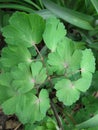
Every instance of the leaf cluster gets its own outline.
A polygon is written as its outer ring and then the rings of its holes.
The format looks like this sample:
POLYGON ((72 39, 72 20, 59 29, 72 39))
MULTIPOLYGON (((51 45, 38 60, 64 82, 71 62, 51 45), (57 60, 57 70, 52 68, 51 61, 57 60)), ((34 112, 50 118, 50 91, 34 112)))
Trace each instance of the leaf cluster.
MULTIPOLYGON (((80 47, 77 46, 78 43, 68 38, 66 35, 67 32, 63 23, 60 22, 60 20, 54 17, 44 20, 41 16, 34 14, 27 14, 23 12, 15 12, 11 17, 9 21, 9 25, 6 26, 1 30, 7 44, 7 46, 2 49, 0 60, 0 71, 1 69, 0 78, 0 104, 3 110, 7 114, 16 114, 19 119, 23 124, 41 122, 48 114, 51 105, 51 100, 55 100, 55 102, 62 102, 62 104, 66 106, 70 106, 78 100, 79 100, 81 93, 86 92, 89 88, 91 84, 92 79, 92 75, 95 70, 95 59, 93 53, 91 49, 83 49, 80 45, 80 47), (40 46, 43 41, 44 46, 42 49, 40 46), (46 47, 46 49, 43 48, 46 47)), ((37 126, 34 124, 27 129, 33 128, 37 129, 57 129, 57 124, 53 121, 47 119, 45 127, 41 126, 37 126)), ((58 126, 59 128, 62 126, 58 126)))

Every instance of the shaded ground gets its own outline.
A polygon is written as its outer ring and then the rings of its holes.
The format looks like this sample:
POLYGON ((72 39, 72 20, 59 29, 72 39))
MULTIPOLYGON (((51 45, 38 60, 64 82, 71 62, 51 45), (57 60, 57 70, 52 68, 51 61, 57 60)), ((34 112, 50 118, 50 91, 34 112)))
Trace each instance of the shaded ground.
POLYGON ((18 120, 15 115, 11 116, 7 116, 3 113, 1 109, 0 110, 0 130, 23 130, 23 126, 22 125, 18 120))

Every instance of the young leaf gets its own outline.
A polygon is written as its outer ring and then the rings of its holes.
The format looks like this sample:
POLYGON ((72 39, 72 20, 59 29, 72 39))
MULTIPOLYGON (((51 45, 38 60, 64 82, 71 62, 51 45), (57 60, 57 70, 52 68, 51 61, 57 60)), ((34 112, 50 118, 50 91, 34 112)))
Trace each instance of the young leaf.
POLYGON ((74 47, 70 39, 66 38, 57 46, 57 47, 56 51, 49 54, 48 57, 48 64, 55 68, 56 71, 63 71, 64 73, 64 70, 68 68, 70 65, 71 61, 71 57, 73 53, 74 49, 74 47))
POLYGON ((41 113, 44 115, 46 114, 46 110, 50 107, 50 102, 49 104, 50 100, 49 102, 49 96, 47 90, 43 89, 40 91, 39 97, 40 107, 40 108, 41 113))
POLYGON ((83 57, 82 55, 81 66, 81 68, 82 76, 86 74, 84 73, 92 72, 90 73, 94 73, 95 69, 95 59, 91 50, 90 49, 86 49, 83 51, 82 52, 83 57))
POLYGON ((47 76, 46 74, 46 70, 47 69, 43 68, 43 66, 41 62, 32 62, 31 64, 32 78, 33 76, 32 81, 34 81, 35 84, 42 84, 45 80, 47 76))
POLYGON ((49 118, 48 117, 46 124, 46 125, 48 129, 49 130, 55 130, 53 129, 59 130, 59 129, 56 123, 53 119, 49 118))
POLYGON ((65 37, 66 33, 66 31, 62 22, 61 24, 60 21, 54 17, 55 18, 50 18, 46 20, 46 26, 43 36, 43 40, 44 38, 45 43, 49 49, 53 52, 55 51, 60 41, 65 37))
POLYGON ((7 26, 3 28, 2 33, 3 31, 3 35, 5 38, 6 43, 13 45, 21 45, 26 47, 30 47, 34 44, 36 44, 40 43, 41 39, 42 41, 42 36, 44 29, 45 25, 45 21, 38 15, 34 14, 27 14, 23 12, 17 12, 13 14, 9 21, 10 25, 7 26))
POLYGON ((26 48, 22 46, 16 46, 18 47, 14 46, 7 46, 9 47, 5 47, 2 51, 0 61, 1 63, 4 68, 9 68, 14 66, 21 62, 25 62, 30 63, 31 61, 31 57, 30 53, 27 48, 26 48))
POLYGON ((60 101, 62 101, 65 105, 70 106, 71 105, 79 99, 80 93, 76 88, 75 90, 74 84, 68 79, 63 79, 59 81, 55 84, 55 89, 57 90, 56 95, 60 101))

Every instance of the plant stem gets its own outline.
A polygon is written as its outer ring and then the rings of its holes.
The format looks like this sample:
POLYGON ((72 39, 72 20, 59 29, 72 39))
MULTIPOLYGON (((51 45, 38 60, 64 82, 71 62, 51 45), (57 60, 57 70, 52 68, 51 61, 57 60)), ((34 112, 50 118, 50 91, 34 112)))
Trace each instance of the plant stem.
POLYGON ((43 63, 43 61, 44 60, 40 52, 35 44, 32 45, 35 47, 35 48, 40 57, 43 63))
MULTIPOLYGON (((52 102, 52 98, 50 101, 52 110, 53 110, 55 118, 56 118, 58 126, 59 126, 60 130, 64 130, 62 124, 61 120, 56 109, 53 101, 52 102)), ((33 45, 38 53, 43 63, 44 58, 42 56, 40 52, 35 44, 33 44, 33 45)), ((52 84, 49 76, 49 79, 48 79, 50 83, 51 84, 52 84)), ((48 71, 47 74, 48 76, 48 71)))
POLYGON ((53 101, 52 102, 52 98, 50 101, 52 110, 53 110, 54 115, 56 119, 58 125, 60 129, 60 130, 64 130, 64 128, 63 128, 61 120, 56 109, 53 101))
MULTIPOLYGON (((72 116, 72 115, 65 111, 62 111, 61 107, 57 106, 59 107, 59 111, 63 113, 61 113, 65 119, 65 117, 68 117, 73 124, 74 125, 76 125, 76 123, 73 117, 72 116)), ((66 123, 67 123, 67 122, 66 121, 66 123)))
POLYGON ((18 124, 16 128, 13 130, 18 130, 18 128, 23 124, 20 124, 22 123, 18 124))
POLYGON ((76 125, 76 123, 73 117, 71 117, 73 116, 68 113, 66 113, 67 115, 70 119, 73 124, 76 125))

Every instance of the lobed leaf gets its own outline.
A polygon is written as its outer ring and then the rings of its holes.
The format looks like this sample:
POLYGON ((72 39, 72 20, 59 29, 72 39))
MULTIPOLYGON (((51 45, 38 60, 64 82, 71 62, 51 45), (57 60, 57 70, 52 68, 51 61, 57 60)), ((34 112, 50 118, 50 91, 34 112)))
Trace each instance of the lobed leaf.
POLYGON ((83 51, 82 52, 83 57, 82 55, 81 66, 81 68, 82 76, 86 74, 84 73, 92 72, 90 73, 94 73, 95 69, 95 59, 91 50, 92 49, 86 49, 83 51))
POLYGON ((74 49, 74 45, 70 39, 66 38, 65 39, 64 38, 62 42, 60 42, 60 43, 57 47, 56 51, 49 54, 48 57, 48 64, 51 65, 52 68, 54 68, 54 71, 61 72, 65 73, 66 70, 68 73, 71 72, 71 74, 75 71, 79 69, 80 65, 81 55, 82 57, 81 51, 77 50, 76 52, 74 49))
POLYGON ((12 77, 10 73, 6 72, 7 73, 1 73, 0 76, 0 105, 9 98, 15 94, 12 88, 10 87, 12 87, 11 84, 12 81, 12 77))
POLYGON ((10 73, 6 72, 7 73, 1 72, 0 77, 0 85, 8 87, 10 87, 10 83, 12 82, 12 77, 10 73))
POLYGON ((9 89, 9 87, 4 86, 0 85, 0 105, 9 98, 10 98, 9 89))
POLYGON ((88 74, 74 82, 75 88, 80 91, 82 92, 86 92, 90 86, 92 81, 92 75, 93 74, 89 73, 88 74))
POLYGON ((4 48, 3 49, 1 55, 0 61, 2 66, 2 67, 6 68, 10 68, 15 66, 16 65, 21 62, 25 62, 30 63, 31 61, 31 57, 30 53, 27 48, 26 48, 22 46, 9 46, 4 48))
POLYGON ((48 110, 50 106, 48 92, 44 89, 42 89, 39 95, 39 97, 37 97, 30 92, 26 94, 15 96, 9 99, 2 104, 3 111, 7 114, 12 114, 16 113, 16 114, 21 122, 24 124, 27 123, 34 123, 35 121, 39 121, 43 119, 45 117, 46 113, 47 109, 48 110))
POLYGON ((78 49, 74 51, 71 58, 70 65, 67 71, 67 73, 70 73, 70 75, 74 75, 76 72, 77 74, 80 68, 80 64, 82 56, 82 54, 81 50, 78 50, 78 49))
POLYGON ((44 30, 45 24, 45 20, 44 22, 43 18, 36 14, 27 14, 23 12, 17 12, 13 14, 9 21, 10 25, 7 26, 2 29, 3 35, 5 38, 6 43, 8 43, 10 45, 21 45, 26 47, 30 47, 34 44, 36 44, 40 43, 41 39, 42 41, 42 35, 44 30))
POLYGON ((13 89, 18 93, 20 94, 25 93, 29 91, 34 88, 34 82, 32 80, 32 76, 30 70, 30 68, 24 63, 19 63, 21 64, 17 64, 19 65, 15 67, 11 70, 11 74, 13 78, 12 85, 13 89))
POLYGON ((10 114, 14 114, 16 111, 16 107, 18 99, 18 96, 13 96, 15 97, 12 97, 8 99, 4 102, 3 102, 1 106, 5 114, 10 115, 10 114))
POLYGON ((66 36, 66 31, 64 26, 62 22, 61 24, 60 21, 54 17, 52 18, 48 18, 46 21, 46 26, 43 36, 44 41, 47 47, 53 52, 55 51, 59 43, 63 38, 64 40, 65 34, 66 36))
POLYGON ((32 77, 32 81, 36 84, 42 84, 45 80, 47 77, 46 73, 46 69, 43 67, 42 63, 37 61, 38 62, 32 62, 31 65, 32 77))
POLYGON ((77 89, 75 89, 73 82, 72 82, 68 79, 63 79, 59 81, 55 84, 55 89, 57 90, 56 95, 58 97, 59 101, 61 101, 66 105, 68 106, 71 105, 79 99, 80 93, 77 89))

